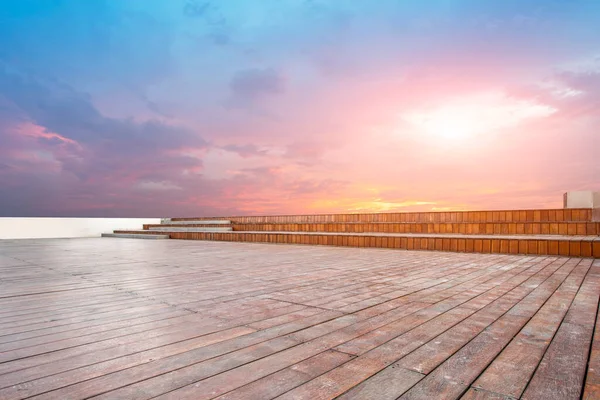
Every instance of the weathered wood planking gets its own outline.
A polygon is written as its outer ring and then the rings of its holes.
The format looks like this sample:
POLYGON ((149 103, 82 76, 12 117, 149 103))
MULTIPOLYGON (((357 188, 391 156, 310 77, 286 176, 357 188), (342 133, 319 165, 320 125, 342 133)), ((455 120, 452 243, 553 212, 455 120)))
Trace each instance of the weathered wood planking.
MULTIPOLYGON (((155 242, 115 239, 0 241, 0 398, 5 399, 260 399, 421 399, 425 398, 472 399, 568 399, 572 398, 597 399, 599 395, 597 306, 600 293, 600 264, 598 260, 547 256, 397 251, 337 247, 277 246, 243 243, 165 241, 155 242)), ((471 249, 466 242, 455 241, 456 248, 471 249)), ((493 244, 473 243, 473 251, 493 244)), ((413 242, 411 246, 428 248, 429 243, 413 242)))

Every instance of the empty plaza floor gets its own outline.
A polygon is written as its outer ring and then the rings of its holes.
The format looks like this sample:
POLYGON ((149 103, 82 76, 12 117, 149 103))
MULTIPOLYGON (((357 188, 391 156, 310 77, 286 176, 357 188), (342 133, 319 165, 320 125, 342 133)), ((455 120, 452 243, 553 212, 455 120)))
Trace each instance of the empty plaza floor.
POLYGON ((527 256, 219 242, 91 238, 87 239, 0 240, 0 399, 312 399, 600 399, 600 329, 597 323, 600 288, 600 260, 549 256, 527 256))

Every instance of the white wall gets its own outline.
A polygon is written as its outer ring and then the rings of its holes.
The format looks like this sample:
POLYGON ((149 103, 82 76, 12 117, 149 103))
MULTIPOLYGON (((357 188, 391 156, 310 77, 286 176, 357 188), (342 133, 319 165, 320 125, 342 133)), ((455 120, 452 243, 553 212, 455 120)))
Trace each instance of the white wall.
POLYGON ((142 229, 142 224, 160 224, 160 218, 20 218, 0 218, 0 239, 50 238, 98 237, 103 233, 109 233, 116 229, 142 229))
POLYGON ((565 193, 565 208, 600 208, 600 192, 584 191, 574 191, 565 193))

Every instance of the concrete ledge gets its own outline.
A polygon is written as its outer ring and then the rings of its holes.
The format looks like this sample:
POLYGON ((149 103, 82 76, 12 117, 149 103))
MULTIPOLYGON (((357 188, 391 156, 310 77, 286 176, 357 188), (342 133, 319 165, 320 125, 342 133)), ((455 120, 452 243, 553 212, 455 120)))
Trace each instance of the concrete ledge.
POLYGON ((161 232, 226 232, 234 230, 232 227, 216 227, 218 226, 212 227, 168 227, 152 227, 148 229, 148 231, 161 232))
POLYGON ((161 225, 172 225, 170 224, 177 225, 197 224, 212 225, 226 225, 231 224, 231 220, 201 220, 203 219, 193 220, 176 221, 169 219, 161 219, 161 225))
POLYGON ((131 234, 109 233, 104 233, 100 236, 102 237, 111 238, 118 238, 141 239, 151 239, 149 240, 169 239, 169 235, 160 235, 138 234, 131 234))

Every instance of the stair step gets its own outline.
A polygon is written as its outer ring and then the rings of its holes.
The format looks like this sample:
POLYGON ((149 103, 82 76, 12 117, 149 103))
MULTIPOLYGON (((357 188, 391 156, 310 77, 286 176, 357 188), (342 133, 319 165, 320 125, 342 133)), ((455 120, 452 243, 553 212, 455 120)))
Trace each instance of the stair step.
MULTIPOLYGON (((231 232, 168 232, 173 239, 229 241, 321 245, 392 248, 412 250, 435 250, 461 252, 518 254, 553 255, 600 258, 600 237, 596 236, 533 235, 471 235, 449 234, 412 234, 380 233, 341 233, 319 232, 281 232, 259 231, 233 231, 231 232)), ((135 233, 135 231, 114 231, 120 233, 135 233)))
POLYGON ((193 228, 212 228, 219 229, 229 227, 233 227, 233 224, 216 224, 190 223, 188 224, 171 223, 167 224, 143 224, 143 229, 147 230, 153 228, 167 228, 172 227, 193 228))
POLYGON ((159 234, 148 234, 128 233, 103 233, 100 237, 116 238, 139 239, 170 239, 169 235, 159 234))
POLYGON ((192 224, 215 225, 227 225, 231 224, 231 220, 214 220, 192 219, 181 221, 177 220, 177 221, 170 219, 164 219, 161 221, 161 225, 185 225, 192 224))
POLYGON ((232 227, 221 227, 217 226, 209 227, 182 227, 178 226, 172 227, 165 226, 161 227, 155 226, 149 228, 148 231, 161 232, 225 232, 234 230, 232 227))
POLYGON ((324 223, 289 223, 285 224, 263 223, 233 223, 234 231, 280 231, 303 232, 332 232, 365 233, 369 232, 392 233, 446 234, 490 234, 521 235, 525 234, 584 235, 598 235, 600 231, 600 223, 594 222, 563 222, 559 223, 541 222, 511 223, 501 222, 483 223, 422 223, 400 222, 348 222, 344 223, 334 222, 324 223))

